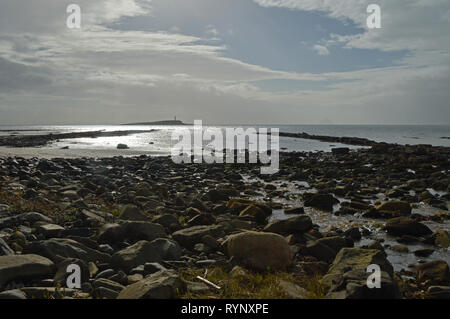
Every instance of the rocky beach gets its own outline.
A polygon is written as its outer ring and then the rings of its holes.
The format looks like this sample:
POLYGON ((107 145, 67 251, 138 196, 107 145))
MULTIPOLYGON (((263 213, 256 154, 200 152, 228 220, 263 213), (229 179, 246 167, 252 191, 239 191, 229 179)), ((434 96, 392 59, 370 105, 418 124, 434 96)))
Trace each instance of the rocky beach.
POLYGON ((367 146, 361 149, 336 148, 331 152, 280 152, 280 171, 273 175, 260 175, 260 166, 256 164, 176 164, 168 157, 133 156, 62 158, 0 157, 0 299, 86 299, 231 298, 354 299, 385 298, 450 299, 450 213, 450 148, 425 145, 405 146, 354 139, 354 144, 367 146), (75 264, 81 268, 81 288, 66 288, 68 266, 75 264), (381 288, 369 289, 367 267, 374 264, 381 268, 381 288))

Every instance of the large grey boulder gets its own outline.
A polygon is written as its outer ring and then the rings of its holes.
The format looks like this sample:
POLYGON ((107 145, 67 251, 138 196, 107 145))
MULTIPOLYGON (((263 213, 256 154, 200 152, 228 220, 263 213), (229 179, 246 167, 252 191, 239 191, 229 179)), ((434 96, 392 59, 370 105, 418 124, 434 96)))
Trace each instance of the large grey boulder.
POLYGON ((121 224, 107 224, 103 226, 100 230, 99 235, 99 242, 104 243, 113 243, 122 242, 127 239, 134 241, 144 240, 151 241, 157 238, 161 238, 168 237, 163 226, 159 224, 147 222, 137 221, 133 221, 131 222, 125 222, 121 224))
POLYGON ((229 256, 234 258, 239 264, 248 268, 261 271, 272 270, 285 270, 291 263, 291 253, 290 248, 285 238, 280 235, 273 233, 248 231, 239 234, 231 235, 226 241, 224 245, 229 256))
POLYGON ((393 279, 393 268, 384 252, 376 249, 352 248, 342 248, 337 255, 326 275, 320 280, 328 293, 328 298, 361 298, 365 299, 370 298, 395 298, 399 297, 399 292, 396 284, 393 279), (381 284, 384 288, 380 290, 377 288, 369 289, 367 285, 367 279, 371 273, 367 272, 369 265, 376 265, 380 267, 381 275, 381 284))
POLYGON ((187 228, 177 231, 172 234, 172 237, 181 245, 188 248, 194 248, 195 244, 200 243, 202 239, 205 235, 209 235, 215 238, 223 235, 222 226, 218 225, 203 225, 199 226, 195 226, 187 228))
POLYGON ((34 253, 48 258, 54 261, 59 261, 60 257, 67 258, 76 258, 88 262, 108 262, 111 256, 107 254, 88 247, 72 239, 60 238, 54 238, 47 240, 34 242, 27 245, 24 251, 27 253, 34 253))
POLYGON ((128 286, 119 293, 117 299, 173 299, 177 298, 186 291, 186 283, 173 271, 166 271, 168 270, 155 273, 138 282, 128 286))
POLYGON ((52 261, 44 257, 32 254, 21 255, 0 256, 0 288, 7 283, 14 280, 38 279, 52 277, 56 267, 52 261))
POLYGON ((302 216, 298 216, 283 220, 276 220, 269 223, 264 229, 265 232, 268 232, 280 234, 295 234, 307 232, 308 230, 312 229, 313 225, 312 221, 310 217, 305 215, 300 215, 302 216))
POLYGON ((397 217, 399 218, 394 218, 387 221, 384 228, 386 229, 389 234, 401 236, 401 235, 422 236, 432 234, 432 231, 425 225, 421 223, 406 217, 397 217))
POLYGON ((111 263, 114 268, 123 270, 128 273, 134 268, 149 262, 160 262, 163 260, 178 260, 181 256, 181 249, 176 241, 160 238, 162 239, 157 239, 151 242, 145 241, 140 241, 131 246, 117 252, 112 256, 111 263))

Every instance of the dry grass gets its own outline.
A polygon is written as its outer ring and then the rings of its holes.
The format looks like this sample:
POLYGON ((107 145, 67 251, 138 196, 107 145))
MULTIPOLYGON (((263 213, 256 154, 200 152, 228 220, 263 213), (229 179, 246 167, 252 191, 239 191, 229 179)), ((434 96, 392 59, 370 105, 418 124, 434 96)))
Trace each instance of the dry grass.
MULTIPOLYGON (((292 274, 284 272, 271 272, 261 273, 246 271, 239 275, 233 275, 225 271, 222 268, 217 267, 208 269, 206 279, 221 287, 221 291, 211 288, 207 294, 196 294, 188 291, 182 298, 191 298, 195 299, 210 298, 214 298, 235 299, 239 298, 246 299, 285 299, 290 297, 280 288, 279 281, 283 280, 294 283, 306 289, 309 292, 307 298, 322 298, 325 294, 317 275, 311 278, 299 278, 292 274)), ((195 282, 200 282, 195 276, 200 276, 204 277, 204 269, 185 269, 181 271, 181 277, 185 280, 195 282)))

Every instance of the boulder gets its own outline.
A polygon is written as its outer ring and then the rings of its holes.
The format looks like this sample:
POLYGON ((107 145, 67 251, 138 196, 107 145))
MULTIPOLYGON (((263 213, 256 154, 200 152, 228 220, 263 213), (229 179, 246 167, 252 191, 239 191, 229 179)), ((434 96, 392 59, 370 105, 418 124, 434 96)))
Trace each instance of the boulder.
POLYGON ((121 224, 107 224, 103 226, 100 230, 99 235, 99 241, 102 243, 113 243, 122 242, 127 239, 134 241, 143 240, 151 241, 157 238, 162 238, 167 237, 164 227, 160 224, 138 221, 132 221, 130 222, 125 222, 121 224))
POLYGON ((162 214, 164 215, 160 215, 153 218, 152 223, 160 224, 161 225, 167 228, 171 227, 170 226, 175 224, 175 225, 179 226, 180 224, 178 219, 175 215, 171 214, 162 214))
POLYGON ((338 236, 329 237, 321 238, 312 242, 308 242, 307 247, 308 252, 313 256, 320 260, 328 263, 332 262, 340 250, 345 247, 348 247, 348 242, 343 238, 338 236))
POLYGON ((138 207, 134 205, 124 205, 120 210, 119 214, 119 218, 123 220, 138 221, 148 221, 149 218, 142 213, 140 211, 138 207))
POLYGON ((423 264, 419 265, 416 270, 418 276, 418 280, 421 282, 429 280, 432 284, 443 285, 450 284, 450 276, 449 267, 447 263, 443 260, 436 260, 423 264))
POLYGON ((73 258, 69 258, 60 262, 57 266, 57 270, 53 278, 53 281, 55 285, 59 283, 63 287, 67 286, 66 285, 67 278, 71 273, 66 272, 69 265, 74 264, 78 265, 80 267, 81 277, 81 283, 83 283, 89 281, 90 274, 89 270, 88 265, 85 261, 79 259, 73 258))
POLYGON ((305 200, 304 205, 307 207, 312 207, 321 210, 331 212, 333 211, 333 205, 334 205, 340 202, 330 194, 324 194, 316 193, 318 194, 305 193, 304 196, 305 200))
POLYGON ((111 261, 112 266, 117 269, 121 269, 129 273, 134 268, 140 265, 142 265, 148 262, 160 262, 164 260, 179 260, 182 254, 178 243, 172 240, 162 238, 149 242, 144 240, 138 242, 131 246, 119 251, 112 256, 111 261))
POLYGON ((304 208, 305 207, 293 207, 289 208, 286 208, 284 211, 285 214, 290 215, 298 215, 303 214, 305 213, 304 208))
POLYGON ((64 232, 64 227, 54 224, 42 224, 44 225, 39 225, 36 229, 38 233, 42 234, 45 238, 58 237, 63 230, 64 232))
POLYGON ((14 255, 14 252, 2 238, 0 238, 0 256, 14 255))
POLYGON ((163 260, 160 254, 150 242, 144 240, 136 243, 135 244, 117 252, 112 256, 111 261, 111 265, 116 269, 121 269, 128 273, 134 268, 147 262, 159 262, 163 260))
POLYGON ((205 235, 209 235, 215 238, 220 237, 223 235, 222 227, 219 225, 213 225, 209 226, 203 225, 195 226, 187 228, 177 231, 172 234, 172 238, 176 240, 179 244, 187 248, 194 248, 195 244, 200 243, 202 239, 205 235))
POLYGON ((207 225, 211 225, 215 223, 216 222, 216 218, 213 215, 209 214, 203 213, 195 216, 188 221, 188 225, 190 226, 207 225))
MULTIPOLYGON (((393 268, 389 261, 387 260, 385 252, 375 249, 353 248, 342 248, 336 256, 327 274, 321 280, 322 284, 327 288, 331 288, 334 282, 340 282, 343 275, 347 272, 353 270, 362 270, 366 271, 369 265, 375 264, 379 266, 382 272, 384 271, 391 276, 393 276, 393 268)), ((366 280, 368 276, 366 275, 366 280)))
POLYGON ((32 254, 25 254, 23 255, 0 256, 0 288, 7 283, 14 280, 31 279, 47 278, 52 276, 55 271, 55 266, 52 261, 44 257, 32 254))
POLYGON ((345 155, 349 153, 350 149, 347 147, 343 147, 339 148, 332 148, 332 151, 333 155, 345 155))
POLYGON ((117 149, 122 150, 129 149, 129 147, 125 144, 118 144, 117 147, 117 149))
POLYGON ((417 236, 417 237, 431 234, 432 232, 427 226, 409 218, 405 217, 397 217, 387 221, 384 228, 386 229, 389 234, 398 236, 405 235, 417 236))
POLYGON ((117 299, 172 299, 177 298, 182 294, 186 292, 186 284, 174 271, 160 271, 153 274, 138 282, 128 286, 119 293, 117 299))
POLYGON ((369 288, 367 284, 367 279, 370 274, 364 269, 354 269, 343 274, 332 286, 325 298, 330 299, 398 299, 402 297, 398 286, 394 279, 386 271, 381 271, 380 288, 369 288))
POLYGON ((248 217, 258 223, 263 224, 266 222, 266 218, 270 216, 270 214, 267 214, 264 210, 257 206, 252 204, 248 206, 240 212, 239 216, 242 217, 248 217))
POLYGON ((291 255, 290 248, 285 238, 280 235, 273 233, 248 231, 238 234, 232 235, 226 240, 225 247, 229 256, 234 258, 240 265, 253 269, 261 271, 272 270, 285 270, 291 263, 291 255))
POLYGON ((90 261, 95 262, 108 262, 111 256, 109 255, 88 247, 83 244, 71 239, 63 238, 54 238, 48 240, 33 242, 26 246, 24 250, 25 253, 32 253, 44 256, 54 261, 59 261, 60 257, 67 258, 75 258, 80 259, 86 262, 90 261))
POLYGON ((400 201, 389 201, 381 204, 376 207, 377 210, 381 212, 387 212, 396 214, 400 216, 407 216, 411 214, 411 206, 408 202, 400 201))
POLYGON ((269 223, 264 229, 265 232, 268 232, 280 234, 293 234, 304 233, 311 229, 312 229, 313 225, 312 221, 310 217, 305 215, 303 215, 283 220, 275 220, 269 223))
POLYGON ((441 229, 435 232, 435 244, 444 248, 449 248, 450 246, 450 232, 449 230, 441 229))

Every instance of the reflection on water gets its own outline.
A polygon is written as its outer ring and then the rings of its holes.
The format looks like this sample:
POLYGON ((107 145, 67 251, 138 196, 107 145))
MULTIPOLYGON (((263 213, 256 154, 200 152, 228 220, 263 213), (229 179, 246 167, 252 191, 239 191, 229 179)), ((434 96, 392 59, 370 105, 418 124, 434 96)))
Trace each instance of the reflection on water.
MULTIPOLYGON (((400 244, 395 237, 389 236, 380 226, 384 225, 385 220, 380 220, 365 218, 359 214, 353 215, 345 215, 337 216, 331 213, 322 211, 308 207, 304 207, 305 214, 311 217, 314 224, 318 225, 321 232, 335 228, 345 230, 354 227, 364 228, 370 232, 370 235, 364 237, 360 240, 355 242, 356 247, 364 246, 375 240, 382 241, 389 260, 393 266, 395 271, 409 268, 423 262, 440 259, 450 263, 450 248, 448 249, 420 243, 408 244, 409 252, 400 252, 392 249, 392 247, 400 244), (414 251, 425 248, 435 250, 429 257, 418 257, 414 255, 414 251)), ((273 202, 281 203, 285 206, 303 206, 303 203, 298 196, 289 196, 272 198, 273 202)), ((441 210, 426 205, 422 203, 412 210, 412 213, 430 216, 440 212, 441 210)), ((298 182, 278 181, 269 183, 275 185, 284 185, 284 187, 277 189, 292 193, 299 194, 298 186, 298 182)), ((269 222, 275 220, 282 220, 294 217, 299 215, 289 215, 285 214, 283 209, 274 209, 271 216, 269 218, 269 222)), ((428 221, 423 222, 434 232, 439 229, 450 229, 450 220, 443 223, 428 221)), ((248 176, 244 176, 244 181, 249 182, 253 182, 266 183, 261 179, 249 179, 248 176)), ((268 196, 264 192, 261 187, 262 196, 252 197, 253 200, 260 200, 268 196)), ((340 203, 334 206, 334 212, 340 208, 340 203)), ((349 200, 339 198, 341 203, 349 200)), ((382 198, 381 194, 377 195, 382 198)))
MULTIPOLYGON (((73 126, 0 126, 0 135, 21 134, 40 134, 94 131, 102 130, 106 131, 129 130, 155 130, 154 132, 118 137, 104 137, 92 139, 87 138, 64 140, 54 143, 50 147, 55 148, 68 147, 72 149, 106 150, 115 149, 119 143, 126 144, 135 151, 139 151, 169 155, 173 143, 171 139, 173 133, 193 126, 159 126, 85 125, 73 126)), ((450 139, 441 138, 450 136, 450 126, 383 126, 335 125, 268 125, 255 127, 279 128, 281 132, 297 133, 304 132, 311 134, 334 136, 346 136, 366 138, 378 141, 403 144, 426 144, 450 146, 450 139)), ((325 143, 320 141, 280 137, 280 146, 282 151, 329 151, 334 147, 346 146, 338 143, 325 143)), ((224 130, 226 126, 214 126, 220 127, 224 130)), ((354 146, 347 146, 351 148, 358 148, 354 146)), ((250 126, 241 126, 245 129, 250 126)))

